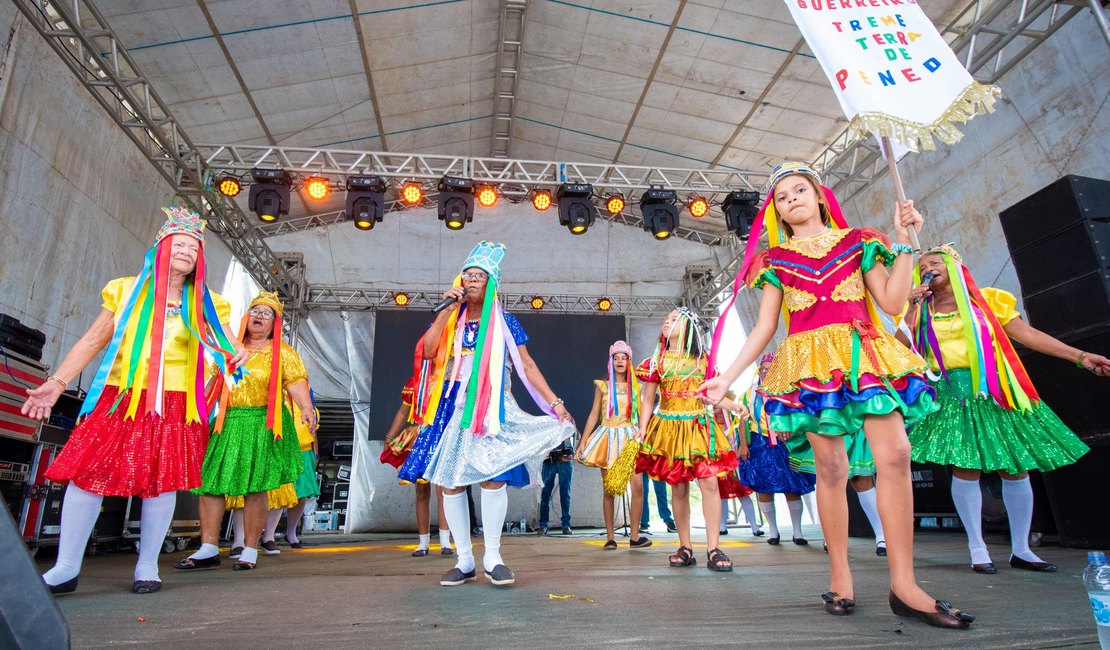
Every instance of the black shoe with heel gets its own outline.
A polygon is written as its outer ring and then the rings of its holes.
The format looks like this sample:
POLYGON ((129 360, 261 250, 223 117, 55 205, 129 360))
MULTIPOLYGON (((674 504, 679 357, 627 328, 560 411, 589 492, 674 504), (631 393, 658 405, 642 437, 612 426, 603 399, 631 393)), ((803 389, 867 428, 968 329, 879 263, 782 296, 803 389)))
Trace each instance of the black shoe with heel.
POLYGON ((828 614, 838 616, 844 616, 852 614, 855 603, 854 599, 842 597, 835 592, 826 592, 820 596, 825 604, 825 610, 828 614))

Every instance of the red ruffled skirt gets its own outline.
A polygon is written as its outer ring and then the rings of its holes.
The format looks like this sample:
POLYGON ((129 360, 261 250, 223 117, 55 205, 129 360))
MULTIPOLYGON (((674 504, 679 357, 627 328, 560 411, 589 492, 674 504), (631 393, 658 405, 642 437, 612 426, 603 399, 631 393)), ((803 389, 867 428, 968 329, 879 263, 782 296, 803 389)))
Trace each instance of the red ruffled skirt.
MULTIPOLYGON (((153 497, 165 492, 198 488, 201 484, 201 469, 209 439, 209 428, 206 422, 185 423, 186 393, 168 390, 164 394, 163 415, 140 415, 133 419, 125 419, 130 390, 126 393, 123 400, 114 413, 109 413, 119 394, 118 387, 108 385, 105 389, 94 409, 73 431, 70 438, 44 475, 58 484, 72 482, 82 489, 98 495, 153 497)), ((145 389, 140 395, 140 401, 145 400, 145 389)))
POLYGON ((718 485, 721 499, 743 498, 752 494, 753 490, 740 482, 735 471, 731 471, 718 477, 718 485))

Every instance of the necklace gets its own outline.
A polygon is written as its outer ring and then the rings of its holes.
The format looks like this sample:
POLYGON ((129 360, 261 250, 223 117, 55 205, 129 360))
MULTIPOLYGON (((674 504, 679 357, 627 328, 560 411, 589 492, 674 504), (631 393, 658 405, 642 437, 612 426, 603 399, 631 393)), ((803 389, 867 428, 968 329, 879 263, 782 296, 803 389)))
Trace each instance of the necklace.
POLYGON ((181 307, 180 303, 176 303, 168 302, 166 310, 166 316, 171 318, 179 316, 181 313, 181 307))
POLYGON ((479 321, 466 321, 464 327, 462 335, 462 346, 465 348, 474 348, 476 345, 479 325, 479 321))

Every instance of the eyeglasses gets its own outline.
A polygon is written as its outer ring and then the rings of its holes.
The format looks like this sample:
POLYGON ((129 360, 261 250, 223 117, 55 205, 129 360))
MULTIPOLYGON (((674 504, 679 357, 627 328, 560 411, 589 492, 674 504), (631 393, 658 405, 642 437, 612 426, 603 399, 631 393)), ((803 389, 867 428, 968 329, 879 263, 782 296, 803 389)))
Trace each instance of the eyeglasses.
POLYGON ((488 280, 488 274, 484 273, 463 273, 460 277, 464 280, 475 280, 479 281, 488 280))
POLYGON ((274 319, 275 315, 272 311, 256 309, 251 309, 249 312, 250 315, 254 317, 260 318, 264 320, 269 320, 274 319))

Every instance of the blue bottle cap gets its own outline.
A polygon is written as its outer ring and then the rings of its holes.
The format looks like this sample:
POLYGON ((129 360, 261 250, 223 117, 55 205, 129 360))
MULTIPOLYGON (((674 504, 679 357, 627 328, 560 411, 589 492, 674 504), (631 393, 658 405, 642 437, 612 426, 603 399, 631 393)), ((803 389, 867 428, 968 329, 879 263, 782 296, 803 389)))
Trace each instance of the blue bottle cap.
POLYGON ((1088 551, 1088 559, 1089 563, 1096 564, 1106 564, 1107 562, 1106 554, 1101 551, 1088 551))

